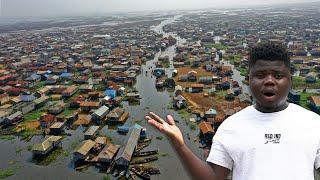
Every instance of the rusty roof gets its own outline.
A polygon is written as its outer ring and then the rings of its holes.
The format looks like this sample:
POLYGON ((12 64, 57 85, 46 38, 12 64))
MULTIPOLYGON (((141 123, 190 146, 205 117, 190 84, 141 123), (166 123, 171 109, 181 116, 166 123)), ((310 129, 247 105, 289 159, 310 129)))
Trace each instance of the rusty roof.
POLYGON ((214 133, 214 131, 210 123, 204 121, 202 122, 198 125, 200 129, 200 131, 204 134, 211 132, 214 133))
POLYGON ((320 96, 310 96, 309 99, 311 101, 317 106, 320 106, 320 96))

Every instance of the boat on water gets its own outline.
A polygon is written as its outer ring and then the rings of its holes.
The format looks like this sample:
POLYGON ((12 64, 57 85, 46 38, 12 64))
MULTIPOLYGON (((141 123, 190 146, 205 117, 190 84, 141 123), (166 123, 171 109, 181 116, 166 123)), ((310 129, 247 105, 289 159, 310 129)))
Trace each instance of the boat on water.
POLYGON ((129 127, 127 126, 118 126, 117 128, 117 132, 123 134, 127 134, 129 131, 129 127))
POLYGON ((133 166, 134 168, 140 171, 143 171, 149 174, 150 175, 160 174, 160 172, 159 168, 149 166, 145 166, 140 164, 141 165, 137 165, 133 166))
POLYGON ((133 166, 131 169, 132 173, 133 172, 139 177, 144 180, 149 180, 151 177, 149 174, 141 170, 137 169, 136 170, 133 166))
POLYGON ((115 161, 112 161, 110 165, 107 170, 107 174, 111 173, 114 169, 115 167, 115 161))
POLYGON ((158 153, 158 150, 153 150, 151 151, 137 152, 136 152, 132 155, 135 157, 147 156, 154 155, 158 153))
POLYGON ((131 162, 130 164, 141 164, 148 163, 149 162, 158 160, 158 157, 156 156, 152 156, 147 158, 142 159, 138 159, 131 162))

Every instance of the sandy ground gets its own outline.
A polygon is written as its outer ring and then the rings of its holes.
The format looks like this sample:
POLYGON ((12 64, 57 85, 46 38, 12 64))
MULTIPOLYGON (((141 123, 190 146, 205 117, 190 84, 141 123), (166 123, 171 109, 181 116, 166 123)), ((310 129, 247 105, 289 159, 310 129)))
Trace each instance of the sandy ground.
MULTIPOLYGON (((198 110, 203 112, 206 111, 211 108, 215 108, 216 109, 218 113, 217 115, 224 115, 224 110, 229 108, 232 109, 239 107, 243 108, 247 106, 247 104, 241 103, 240 104, 239 99, 236 98, 236 99, 232 101, 228 101, 224 100, 224 96, 220 92, 220 94, 205 96, 205 92, 197 93, 191 93, 183 92, 182 95, 183 96, 187 99, 188 103, 188 105, 194 107, 191 109, 196 110, 198 110)), ((202 76, 210 76, 214 75, 210 72, 206 72, 203 68, 199 67, 200 68, 181 67, 183 68, 177 68, 178 72, 178 74, 174 79, 177 85, 180 85, 185 88, 197 82, 179 82, 178 79, 179 76, 187 73, 192 70, 197 72, 197 78, 201 77, 202 76)), ((206 85, 205 88, 209 88, 214 87, 214 84, 210 85, 206 85)))
POLYGON ((29 122, 24 122, 23 125, 25 128, 31 130, 32 129, 36 129, 40 127, 40 122, 38 121, 27 121, 29 122))

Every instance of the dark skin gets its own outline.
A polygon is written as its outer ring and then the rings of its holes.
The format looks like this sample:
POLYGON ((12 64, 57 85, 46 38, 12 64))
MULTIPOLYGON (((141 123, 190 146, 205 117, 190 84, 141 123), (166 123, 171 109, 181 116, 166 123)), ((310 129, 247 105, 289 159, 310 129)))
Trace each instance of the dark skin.
MULTIPOLYGON (((255 98, 256 102, 255 108, 262 112, 274 112, 283 110, 288 106, 286 99, 287 96, 291 87, 291 75, 288 67, 286 67, 282 61, 270 61, 258 60, 250 70, 249 75, 249 84, 252 95, 255 98)), ((214 164, 208 163, 198 158, 186 145, 184 141, 183 136, 180 130, 176 125, 172 116, 168 114, 166 121, 151 111, 147 117, 148 123, 156 128, 161 132, 167 136, 181 160, 193 179, 206 180, 225 180, 230 172, 230 170, 224 167, 214 164)))
POLYGON ((289 68, 284 65, 283 61, 275 61, 257 60, 253 67, 252 66, 249 72, 249 85, 251 92, 251 94, 255 100, 256 103, 255 106, 256 109, 261 112, 268 113, 280 111, 285 109, 288 105, 286 100, 292 84, 292 77, 289 68))
POLYGON ((195 155, 186 145, 184 141, 183 136, 180 130, 176 125, 172 116, 168 114, 166 121, 151 111, 146 118, 151 125, 158 129, 161 133, 165 134, 170 141, 173 147, 176 151, 186 169, 194 180, 225 180, 230 172, 230 170, 224 167, 214 164, 208 163, 202 160, 195 155))

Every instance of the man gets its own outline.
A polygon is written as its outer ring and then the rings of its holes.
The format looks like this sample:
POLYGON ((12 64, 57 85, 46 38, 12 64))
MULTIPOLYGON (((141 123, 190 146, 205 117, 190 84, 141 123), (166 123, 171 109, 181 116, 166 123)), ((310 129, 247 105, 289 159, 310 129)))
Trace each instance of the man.
POLYGON ((191 152, 184 142, 182 134, 178 127, 175 125, 173 117, 168 114, 167 122, 152 112, 146 118, 148 122, 168 137, 184 165, 189 172, 193 179, 206 180, 225 180, 232 169, 232 180, 310 180, 314 179, 313 170, 320 167, 320 116, 297 105, 287 103, 286 99, 292 84, 292 79, 290 71, 290 62, 286 48, 281 45, 269 43, 265 44, 260 44, 250 50, 249 74, 249 85, 251 93, 255 101, 254 105, 248 107, 228 118, 224 121, 218 129, 213 139, 211 150, 206 162, 202 161, 191 152))

